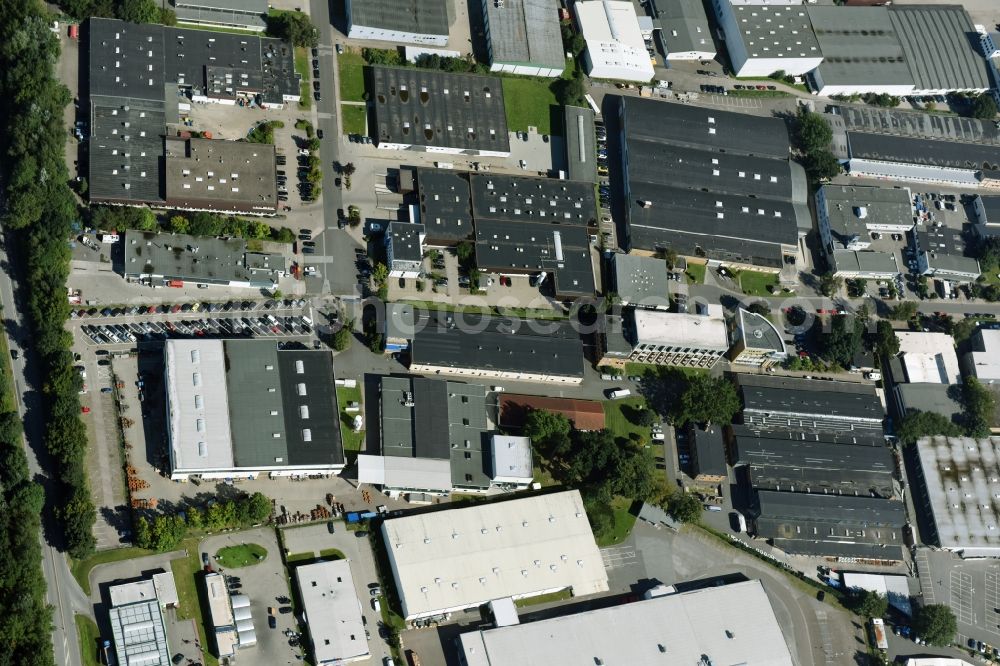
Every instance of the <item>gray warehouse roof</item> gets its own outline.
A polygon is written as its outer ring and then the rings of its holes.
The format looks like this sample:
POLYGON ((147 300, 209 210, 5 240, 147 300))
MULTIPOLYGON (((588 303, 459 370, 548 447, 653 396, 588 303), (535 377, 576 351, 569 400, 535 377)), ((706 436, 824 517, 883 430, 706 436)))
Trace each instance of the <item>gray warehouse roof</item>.
POLYGON ((648 307, 664 306, 668 304, 668 295, 669 283, 666 263, 663 259, 616 253, 614 257, 614 288, 623 304, 644 304, 648 307))
POLYGON ((692 428, 691 435, 694 447, 694 459, 697 475, 725 476, 729 473, 726 464, 725 445, 721 427, 717 425, 709 425, 707 429, 703 430, 697 427, 692 428))
POLYGON ((855 131, 847 131, 851 157, 877 161, 976 170, 990 166, 1000 165, 1000 147, 973 143, 963 143, 956 140, 932 140, 855 131))
POLYGON ((244 266, 246 243, 243 239, 232 239, 127 230, 124 239, 124 275, 128 277, 149 276, 159 278, 222 284, 233 282, 259 283, 263 286, 271 284, 271 280, 266 278, 255 278, 244 266))
POLYGON ((568 173, 569 180, 591 183, 595 182, 597 178, 597 154, 595 128, 594 126, 595 114, 592 109, 566 105, 564 111, 568 173))
POLYGON ((852 131, 943 140, 961 143, 1000 146, 1000 132, 992 122, 951 115, 933 114, 916 111, 907 111, 857 105, 844 105, 831 107, 842 120, 847 129, 852 131))
POLYGON ((377 142, 430 147, 444 147, 474 151, 510 152, 501 80, 496 77, 452 73, 416 68, 398 68, 377 66, 370 68, 370 97, 373 101, 377 142))
POLYGON ((94 202, 125 202, 158 203, 163 202, 165 187, 163 169, 165 119, 163 103, 147 99, 91 96, 91 110, 88 171, 89 197, 94 202))
POLYGON ((659 15, 662 36, 667 46, 668 53, 677 53, 695 51, 710 52, 715 50, 708 18, 702 0, 657 0, 656 5, 659 15))
POLYGON ((850 525, 887 526, 901 527, 906 521, 903 503, 879 498, 809 493, 796 493, 769 491, 758 491, 761 515, 778 518, 797 518, 814 522, 850 525))
POLYGON ((862 251, 854 251, 843 249, 834 250, 832 258, 835 272, 850 272, 882 274, 896 273, 900 272, 894 253, 890 252, 862 251))
POLYGON ((738 27, 742 33, 748 55, 754 58, 818 58, 822 56, 818 42, 805 7, 801 5, 736 5, 732 7, 738 27))
POLYGON ((583 226, 596 224, 596 202, 593 184, 546 178, 524 177, 499 174, 481 174, 475 173, 470 175, 474 219, 517 220, 583 226))
POLYGON ((564 54, 556 0, 503 0, 503 2, 490 1, 483 3, 485 9, 486 35, 489 41, 493 64, 506 64, 529 65, 562 69, 566 63, 564 54))
POLYGON ((787 377, 745 375, 738 375, 744 404, 744 413, 751 411, 769 415, 776 412, 804 417, 835 418, 880 423, 884 416, 884 411, 873 386, 849 383, 799 379, 787 377))
POLYGON ((354 0, 349 3, 351 22, 356 25, 393 31, 437 35, 448 35, 449 21, 448 17, 447 0, 354 0))
POLYGON ((173 9, 179 22, 199 23, 225 25, 237 25, 244 26, 249 29, 263 30, 267 27, 265 18, 268 12, 268 0, 176 0, 173 9))
POLYGON ((184 208, 219 208, 257 213, 273 212, 277 207, 277 186, 275 166, 275 149, 273 145, 231 141, 221 141, 197 138, 166 138, 165 143, 166 200, 168 205, 184 208))
POLYGON ((894 6, 888 10, 890 19, 900 39, 904 53, 914 79, 916 90, 979 89, 989 89, 990 81, 987 63, 974 44, 972 37, 977 33, 970 17, 962 5, 908 6, 894 6))
POLYGON ((832 6, 811 6, 807 8, 823 57, 823 62, 818 69, 823 82, 827 84, 869 84, 905 85, 914 81, 904 54, 900 39, 886 9, 882 7, 845 7, 832 6))
POLYGON ((467 174, 453 170, 421 168, 417 170, 417 182, 420 211, 420 221, 425 227, 428 242, 448 244, 455 243, 472 236, 473 231, 470 188, 467 174))
POLYGON ((389 226, 387 233, 387 242, 391 245, 393 261, 420 261, 422 257, 421 235, 425 232, 424 225, 394 221, 389 226))
POLYGON ((908 188, 887 188, 828 184, 821 187, 826 203, 826 210, 832 232, 839 236, 863 236, 868 233, 868 225, 893 224, 912 224, 914 220, 913 208, 908 188))

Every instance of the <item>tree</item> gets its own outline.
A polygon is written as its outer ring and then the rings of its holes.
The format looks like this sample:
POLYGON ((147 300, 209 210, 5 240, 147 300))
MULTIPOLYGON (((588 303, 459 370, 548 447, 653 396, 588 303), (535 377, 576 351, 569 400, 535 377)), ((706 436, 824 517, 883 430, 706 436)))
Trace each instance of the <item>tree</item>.
POLYGON ((810 111, 805 107, 799 107, 798 120, 798 138, 800 147, 804 152, 809 153, 825 150, 829 150, 833 137, 832 129, 826 119, 820 114, 810 111))
POLYGON ((651 427, 658 420, 654 411, 648 408, 639 409, 636 415, 636 424, 646 428, 651 427))
POLYGON ((388 49, 364 48, 362 51, 362 58, 366 63, 374 65, 380 65, 397 66, 402 64, 402 59, 397 49, 388 49))
POLYGON ((922 437, 942 435, 947 436, 959 436, 963 434, 962 429, 945 416, 934 412, 912 411, 901 419, 896 430, 896 435, 904 445, 912 444, 922 437))
POLYGON ((170 232, 180 234, 188 234, 190 227, 190 223, 187 218, 181 215, 174 215, 169 218, 167 227, 170 232))
POLYGON ((356 168, 353 162, 348 162, 342 166, 342 171, 345 176, 349 178, 356 172, 356 168))
POLYGON ((854 357, 861 345, 863 329, 863 323, 859 317, 845 315, 834 316, 830 332, 822 335, 820 339, 823 355, 828 359, 837 363, 845 368, 850 368, 854 357))
POLYGON ((906 321, 912 319, 916 314, 918 310, 918 304, 913 301, 904 301, 894 307, 891 312, 893 319, 901 321, 906 321))
POLYGON ((864 617, 869 618, 881 618, 888 612, 888 599, 886 596, 870 590, 862 590, 857 594, 853 605, 855 612, 864 617))
POLYGON ((831 272, 827 272, 819 276, 819 281, 818 290, 823 295, 831 298, 838 293, 843 286, 843 278, 837 276, 831 272))
POLYGON ((474 259, 474 247, 471 241, 467 240, 462 240, 456 247, 456 254, 460 264, 465 267, 470 266, 474 259))
POLYGON ((913 623, 914 632, 925 640, 929 645, 942 646, 948 646, 953 642, 957 629, 956 620, 953 612, 949 606, 941 604, 934 604, 921 607, 917 610, 913 623))
POLYGON ((280 11, 267 15, 267 35, 291 42, 294 46, 303 47, 317 47, 319 34, 306 12, 280 11))
POLYGON ((701 503, 693 496, 681 490, 678 490, 668 497, 664 510, 671 515, 674 519, 684 523, 696 523, 700 521, 703 509, 701 503))
POLYGON ((524 436, 529 437, 536 448, 549 458, 557 458, 566 453, 570 446, 570 433, 572 429, 572 425, 564 415, 541 409, 529 409, 522 430, 524 436))
POLYGON ((245 501, 247 517, 251 523, 260 523, 265 521, 270 516, 272 509, 272 502, 268 497, 259 492, 255 492, 245 501))
POLYGON ((985 120, 991 120, 995 118, 998 112, 998 108, 996 103, 992 96, 987 92, 976 97, 972 103, 971 114, 973 118, 985 120))
POLYGON ((873 350, 880 360, 886 360, 895 356, 899 353, 899 341, 890 322, 886 320, 879 320, 876 325, 876 329, 873 337, 872 346, 873 350))
POLYGON ((353 320, 348 320, 340 328, 336 330, 333 336, 333 347, 335 351, 345 351, 350 345, 352 338, 352 333, 354 322, 353 320))
POLYGON ((382 261, 375 264, 372 273, 372 278, 375 284, 378 286, 385 284, 389 275, 388 267, 382 261))
POLYGON ((728 424, 739 410, 741 405, 735 386, 724 378, 713 378, 706 374, 698 374, 690 378, 673 408, 672 416, 673 424, 682 425, 689 423, 706 424, 712 423, 728 424))
POLYGON ((760 300, 750 304, 747 309, 748 311, 764 317, 770 316, 771 310, 766 301, 760 300))
POLYGON ((160 22, 161 16, 160 10, 153 0, 120 0, 120 4, 118 14, 119 18, 125 21, 133 23, 156 23, 160 22))
POLYGON ((989 437, 995 404, 993 394, 981 384, 978 379, 970 375, 965 377, 962 395, 964 406, 965 431, 968 436, 978 438, 989 437))

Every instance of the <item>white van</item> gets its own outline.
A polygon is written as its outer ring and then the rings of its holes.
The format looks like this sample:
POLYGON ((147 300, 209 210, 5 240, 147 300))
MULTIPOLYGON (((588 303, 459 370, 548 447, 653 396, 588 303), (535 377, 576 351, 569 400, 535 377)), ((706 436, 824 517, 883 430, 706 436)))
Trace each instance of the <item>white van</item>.
POLYGON ((628 389, 612 389, 607 392, 609 399, 619 399, 627 397, 631 395, 631 391, 628 389))

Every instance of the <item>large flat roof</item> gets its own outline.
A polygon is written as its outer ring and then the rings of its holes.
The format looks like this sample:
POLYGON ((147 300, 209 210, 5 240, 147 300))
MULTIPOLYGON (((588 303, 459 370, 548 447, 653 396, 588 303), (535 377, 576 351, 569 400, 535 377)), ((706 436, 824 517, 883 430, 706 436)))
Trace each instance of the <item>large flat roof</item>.
POLYGON ((382 524, 383 538, 405 618, 427 616, 480 605, 494 599, 535 594, 548 590, 571 588, 576 596, 608 591, 608 580, 601 556, 594 539, 579 491, 571 491, 525 496, 510 500, 389 519, 382 524))
POLYGON ((343 559, 297 566, 294 570, 316 662, 322 664, 361 659, 369 656, 369 649, 362 620, 362 613, 353 578, 349 560, 343 559))
POLYGON ((123 271, 126 276, 142 276, 226 285, 233 283, 240 285, 270 286, 274 283, 271 278, 260 276, 248 270, 244 263, 247 245, 244 239, 215 237, 127 230, 124 239, 124 262, 123 271))
POLYGON ((828 184, 821 187, 826 204, 826 211, 832 232, 837 235, 848 237, 865 235, 870 227, 875 228, 879 225, 890 225, 913 224, 914 214, 909 188, 887 188, 828 184))
POLYGON ((428 241, 433 242, 456 243, 473 235, 471 196, 467 173, 444 169, 421 168, 416 170, 420 217, 420 222, 424 225, 428 241))
POLYGON ((657 0, 655 4, 661 26, 661 34, 668 48, 668 53, 701 52, 714 52, 715 48, 708 18, 702 0, 657 0))
POLYGON ((1000 146, 1000 131, 992 122, 953 115, 931 114, 919 111, 909 111, 859 105, 842 105, 833 107, 836 116, 842 120, 847 130, 908 137, 939 139, 960 143, 1000 146))
POLYGON ((662 259, 658 258, 616 253, 613 260, 614 276, 614 288, 622 303, 644 305, 648 307, 664 306, 668 304, 668 296, 669 283, 666 262, 662 259))
POLYGON ((170 666, 170 658, 165 627, 160 606, 155 597, 151 600, 138 602, 112 608, 108 611, 116 655, 120 664, 141 664, 145 666, 170 666))
POLYGON ((664 663, 679 664, 705 664, 707 655, 714 664, 746 664, 756 666, 790 666, 793 662, 774 611, 760 581, 752 580, 669 595, 510 626, 463 633, 458 638, 459 651, 467 666, 547 666, 553 664, 628 664, 632 666, 658 666, 664 663))
POLYGON ((752 5, 735 5, 731 7, 738 27, 741 31, 747 54, 750 58, 770 59, 793 58, 822 58, 822 53, 805 6, 801 5, 773 5, 756 4, 752 5))
POLYGON ((164 153, 165 113, 163 102, 141 98, 96 96, 91 95, 88 174, 89 197, 92 201, 117 202, 161 203, 164 199, 165 185, 162 163, 164 153))
POLYGON ((925 383, 956 384, 961 382, 961 374, 953 337, 943 333, 929 332, 897 331, 896 336, 899 341, 901 359, 906 372, 907 380, 912 383, 925 383))
POLYGON ((848 137, 851 159, 859 158, 867 160, 959 169, 978 170, 987 165, 1000 165, 1000 146, 972 143, 966 143, 956 140, 940 140, 883 134, 849 130, 848 137))
POLYGON ((375 66, 370 68, 370 97, 373 101, 375 120, 374 133, 378 142, 426 147, 443 147, 464 150, 508 153, 510 149, 501 80, 497 77, 449 73, 430 69, 375 66))
POLYGON ((637 346, 647 345, 666 346, 675 348, 694 347, 700 349, 713 349, 724 351, 729 349, 727 326, 723 317, 716 316, 646 310, 637 308, 632 311, 631 318, 633 326, 634 342, 637 346))
POLYGON ((491 63, 530 65, 548 68, 563 69, 566 63, 563 47, 556 0, 505 0, 501 3, 493 2, 483 3, 487 27, 486 34, 490 44, 491 63))
POLYGON ((383 29, 389 31, 447 36, 449 24, 447 0, 355 0, 349 3, 351 23, 360 26, 383 29))
POLYGON ((873 386, 841 382, 835 382, 779 377, 760 377, 740 374, 739 379, 745 410, 752 410, 809 416, 831 416, 881 422, 884 417, 884 411, 873 386))
POLYGON ((221 340, 179 340, 167 340, 164 348, 168 420, 170 432, 171 462, 173 469, 231 469, 234 464, 232 430, 230 421, 229 398, 227 390, 224 346, 221 340))
POLYGON ((1000 438, 993 437, 981 439, 937 436, 918 439, 917 446, 924 489, 935 526, 938 544, 942 547, 951 549, 980 548, 1000 550, 1000 479, 1000 438))
POLYGON ((855 251, 843 249, 835 249, 832 258, 836 272, 850 272, 884 274, 901 273, 894 253, 890 252, 864 251, 855 251))
POLYGON ((1000 379, 1000 330, 981 328, 974 333, 970 339, 969 359, 971 362, 973 374, 983 382, 993 382, 1000 379))
POLYGON ((594 69, 600 74, 602 69, 634 74, 635 80, 651 80, 655 73, 643 40, 634 4, 615 0, 587 0, 574 3, 573 8, 582 34, 586 42, 587 56, 594 69))
POLYGON ((901 43, 905 57, 915 81, 915 90, 938 90, 987 89, 991 86, 988 65, 971 38, 976 30, 969 15, 961 5, 901 6, 895 5, 887 11, 901 43))
POLYGON ((886 8, 880 7, 807 6, 807 11, 824 60, 818 68, 822 81, 829 85, 859 85, 864 84, 905 85, 915 83, 900 40, 886 8))
POLYGON ((265 18, 268 12, 268 0, 175 0, 172 7, 177 17, 179 23, 214 24, 224 26, 238 25, 254 30, 263 30, 267 27, 265 18))
POLYGON ((567 176, 569 180, 593 183, 597 180, 597 153, 595 129, 595 114, 593 109, 567 105, 563 107, 567 160, 567 176))
POLYGON ((168 205, 185 208, 222 207, 254 213, 273 213, 278 204, 275 162, 275 149, 273 145, 231 141, 221 141, 197 138, 166 138, 165 143, 166 198, 168 205))

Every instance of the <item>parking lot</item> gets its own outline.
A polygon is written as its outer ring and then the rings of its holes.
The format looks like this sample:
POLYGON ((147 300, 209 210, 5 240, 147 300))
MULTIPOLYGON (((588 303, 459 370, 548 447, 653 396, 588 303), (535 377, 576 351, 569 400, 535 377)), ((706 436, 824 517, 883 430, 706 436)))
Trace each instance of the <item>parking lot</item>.
POLYGON ((924 604, 947 604, 955 614, 958 627, 957 642, 965 647, 970 639, 981 642, 990 654, 995 646, 1000 657, 1000 562, 993 560, 964 560, 950 552, 921 548, 915 557, 924 604))

